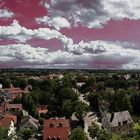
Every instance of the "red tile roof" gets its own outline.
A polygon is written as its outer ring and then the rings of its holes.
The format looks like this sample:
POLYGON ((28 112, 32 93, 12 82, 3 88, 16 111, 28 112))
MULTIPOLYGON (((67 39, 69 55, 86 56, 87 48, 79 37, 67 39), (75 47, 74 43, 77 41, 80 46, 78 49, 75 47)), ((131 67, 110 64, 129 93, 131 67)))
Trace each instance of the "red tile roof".
POLYGON ((2 116, 0 120, 0 127, 8 128, 10 125, 12 120, 13 121, 15 122, 13 123, 17 122, 17 119, 15 115, 7 115, 9 116, 5 115, 7 116, 2 116))
POLYGON ((69 121, 66 119, 60 119, 54 118, 56 119, 50 119, 45 121, 44 124, 43 136, 43 140, 47 140, 49 137, 54 138, 52 137, 60 138, 60 140, 68 140, 68 134, 70 130, 70 128, 69 121), (54 127, 50 127, 51 123, 53 126, 54 127), (62 124, 62 126, 59 125, 62 124))
POLYGON ((7 89, 7 92, 11 94, 17 94, 24 93, 24 91, 19 88, 11 88, 7 89))
POLYGON ((13 123, 17 124, 17 116, 16 115, 12 115, 9 114, 4 116, 6 118, 10 118, 15 122, 13 123))

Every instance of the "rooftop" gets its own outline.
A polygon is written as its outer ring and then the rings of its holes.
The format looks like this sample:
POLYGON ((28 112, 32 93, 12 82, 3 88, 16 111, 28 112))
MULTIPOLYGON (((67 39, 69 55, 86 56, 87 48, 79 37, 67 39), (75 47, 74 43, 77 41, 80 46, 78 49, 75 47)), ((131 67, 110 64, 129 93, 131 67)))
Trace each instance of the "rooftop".
POLYGON ((47 140, 51 139, 49 140, 53 139, 58 140, 56 139, 63 140, 68 140, 68 134, 70 130, 69 120, 65 119, 62 119, 57 118, 53 119, 45 120, 44 125, 43 136, 43 140, 47 140))
POLYGON ((113 127, 121 125, 133 123, 133 121, 129 112, 127 111, 124 111, 120 112, 110 113, 106 114, 106 116, 109 122, 111 127, 113 127))
POLYGON ((10 125, 12 120, 15 124, 17 122, 17 118, 16 115, 4 115, 6 116, 1 116, 0 121, 0 127, 8 128, 10 125))

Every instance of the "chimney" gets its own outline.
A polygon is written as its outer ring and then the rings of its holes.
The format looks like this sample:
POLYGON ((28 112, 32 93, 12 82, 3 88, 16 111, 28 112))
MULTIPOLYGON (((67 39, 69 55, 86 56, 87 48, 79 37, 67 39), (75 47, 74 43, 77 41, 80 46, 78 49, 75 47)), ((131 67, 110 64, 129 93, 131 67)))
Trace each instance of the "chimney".
POLYGON ((113 112, 111 113, 110 122, 112 122, 114 118, 114 113, 113 112))

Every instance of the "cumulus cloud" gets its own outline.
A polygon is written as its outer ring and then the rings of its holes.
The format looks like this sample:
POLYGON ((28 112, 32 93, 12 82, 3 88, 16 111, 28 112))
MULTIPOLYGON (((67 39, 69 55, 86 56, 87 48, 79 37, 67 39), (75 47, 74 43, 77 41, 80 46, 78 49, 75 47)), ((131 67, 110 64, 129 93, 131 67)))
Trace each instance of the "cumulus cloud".
MULTIPOLYGON (((48 15, 47 17, 53 21, 53 18, 57 18, 56 17, 63 20, 64 19, 68 21, 66 22, 69 22, 71 26, 78 26, 78 24, 80 24, 89 28, 103 28, 104 24, 106 24, 109 20, 113 19, 114 20, 121 20, 125 18, 132 20, 136 20, 140 19, 140 1, 138 0, 92 0, 57 0, 53 0, 49 3, 44 4, 48 11, 48 15)), ((35 20, 39 21, 38 23, 46 23, 50 25, 50 21, 46 19, 46 16, 42 17, 40 17, 35 20)), ((56 22, 55 24, 51 24, 51 26, 53 26, 58 23, 56 22)), ((60 25, 60 28, 63 28, 63 26, 61 27, 60 25)), ((59 22, 58 24, 57 26, 59 26, 59 22)))
POLYGON ((112 68, 121 69, 129 69, 133 68, 136 69, 140 69, 139 60, 140 62, 140 50, 136 50, 132 48, 126 48, 125 45, 127 43, 122 43, 122 45, 114 42, 98 41, 86 42, 85 44, 83 41, 78 44, 73 44, 70 46, 65 50, 58 50, 54 52, 48 52, 50 51, 46 48, 41 48, 39 47, 35 48, 29 45, 25 44, 18 44, 0 45, 0 63, 14 63, 18 62, 21 64, 16 66, 19 67, 34 67, 39 68, 37 67, 44 68, 96 68, 104 68, 108 69, 112 68))
POLYGON ((48 40, 55 38, 61 41, 65 44, 69 43, 67 42, 72 42, 72 39, 67 38, 65 35, 63 35, 59 32, 55 30, 52 30, 48 28, 40 28, 32 30, 33 29, 28 29, 24 27, 20 26, 17 20, 14 20, 12 24, 9 26, 0 26, 0 38, 3 39, 14 39, 19 41, 20 42, 27 42, 25 41, 29 40, 33 38, 36 38, 48 40))
POLYGON ((10 18, 14 16, 14 13, 10 11, 9 11, 6 9, 0 9, 0 18, 10 18))
POLYGON ((71 26, 69 22, 66 18, 62 17, 53 17, 52 19, 47 16, 42 17, 36 18, 36 20, 38 23, 42 23, 42 22, 49 25, 50 27, 54 27, 56 30, 60 30, 62 28, 70 28, 70 26, 71 26))

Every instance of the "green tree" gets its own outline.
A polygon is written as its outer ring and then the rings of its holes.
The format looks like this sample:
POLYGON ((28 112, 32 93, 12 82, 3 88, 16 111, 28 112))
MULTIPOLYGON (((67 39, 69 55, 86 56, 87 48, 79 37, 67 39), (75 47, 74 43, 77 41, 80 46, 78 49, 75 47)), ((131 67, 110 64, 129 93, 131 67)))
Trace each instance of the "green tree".
POLYGON ((72 104, 71 100, 65 100, 62 105, 62 114, 68 118, 70 118, 72 114, 74 111, 73 102, 72 104))
POLYGON ((140 125, 136 124, 134 126, 134 138, 135 140, 139 140, 140 138, 140 125))
POLYGON ((100 91, 104 90, 105 86, 104 87, 104 82, 98 82, 97 85, 97 91, 100 91))
POLYGON ((21 136, 22 134, 23 139, 27 140, 28 139, 32 136, 31 135, 32 132, 30 128, 24 128, 20 130, 21 136))
POLYGON ((8 140, 8 129, 4 128, 1 128, 0 126, 0 140, 8 140))
POLYGON ((36 111, 36 107, 34 102, 32 98, 29 94, 25 93, 27 94, 23 94, 21 99, 23 107, 23 108, 29 112, 29 114, 34 115, 35 115, 36 111))
POLYGON ((99 94, 97 92, 93 92, 88 95, 88 100, 90 103, 91 108, 92 106, 92 110, 97 111, 98 113, 99 109, 99 94))
POLYGON ((76 101, 78 98, 78 96, 71 88, 67 87, 66 88, 62 88, 60 91, 59 97, 61 98, 59 99, 65 100, 69 100, 69 99, 73 101, 76 101))
POLYGON ((72 131, 70 135, 69 140, 87 140, 87 137, 82 128, 76 128, 73 130, 72 131))
POLYGON ((13 85, 16 87, 19 87, 24 90, 25 88, 28 84, 28 83, 27 79, 23 78, 18 78, 13 81, 13 85))
POLYGON ((4 88, 10 88, 11 82, 11 80, 9 79, 3 79, 3 85, 2 83, 3 87, 4 88))
POLYGON ((111 93, 108 99, 108 101, 110 105, 110 112, 113 112, 127 110, 132 111, 132 107, 130 99, 130 97, 127 93, 127 91, 123 89, 120 89, 115 92, 116 93, 111 93))
POLYGON ((110 140, 111 137, 107 129, 102 129, 100 132, 99 138, 97 139, 102 140, 110 140))
POLYGON ((130 99, 131 101, 131 102, 133 109, 133 113, 137 115, 140 115, 139 107, 140 105, 140 92, 139 92, 132 94, 130 99))
POLYGON ((78 121, 82 121, 86 114, 88 110, 88 106, 84 103, 82 102, 78 102, 78 103, 75 110, 76 112, 75 116, 76 114, 76 117, 80 120, 78 121))
POLYGON ((98 138, 100 134, 100 129, 98 125, 94 123, 90 126, 89 125, 88 131, 91 138, 93 138, 97 137, 98 138))

